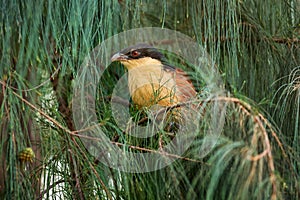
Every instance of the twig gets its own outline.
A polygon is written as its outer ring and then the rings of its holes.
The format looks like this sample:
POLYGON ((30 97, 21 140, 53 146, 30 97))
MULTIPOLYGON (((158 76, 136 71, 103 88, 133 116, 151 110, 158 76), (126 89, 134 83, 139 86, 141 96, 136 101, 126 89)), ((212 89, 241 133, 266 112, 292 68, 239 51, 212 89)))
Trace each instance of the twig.
POLYGON ((39 197, 36 198, 36 200, 38 200, 42 199, 44 195, 50 191, 50 189, 54 188, 55 186, 61 183, 67 182, 63 179, 62 179, 60 180, 59 180, 50 185, 44 190, 40 193, 39 197))
MULTIPOLYGON (((12 93, 17 97, 31 108, 36 111, 47 119, 53 123, 59 128, 70 134, 73 132, 71 131, 62 125, 57 121, 41 110, 34 105, 32 104, 21 96, 14 91, 12 89, 12 93)), ((0 85, 1 84, 7 88, 8 88, 4 82, 0 81, 0 85)))
POLYGON ((125 146, 131 149, 147 152, 158 154, 170 157, 170 158, 174 158, 183 160, 190 161, 198 163, 206 164, 208 163, 203 163, 202 161, 189 158, 180 156, 178 155, 165 152, 162 153, 161 151, 153 150, 154 149, 149 149, 141 147, 129 145, 128 146, 122 143, 116 142, 111 142, 111 143, 116 145, 119 146, 125 146))
POLYGON ((61 67, 60 65, 52 74, 52 75, 49 76, 51 77, 38 85, 28 89, 21 89, 11 86, 8 87, 16 91, 27 92, 35 90, 43 86, 49 82, 59 71, 61 67))
POLYGON ((73 179, 74 177, 76 182, 75 187, 78 191, 79 196, 81 200, 84 200, 85 199, 82 191, 80 182, 79 178, 79 174, 78 171, 77 166, 74 155, 71 149, 68 149, 69 153, 70 153, 70 157, 73 164, 75 176, 74 174, 73 179))
MULTIPOLYGON (((99 175, 93 165, 89 162, 88 163, 89 165, 92 170, 96 176, 98 180, 102 186, 106 194, 108 199, 111 200, 113 200, 112 195, 109 190, 105 185, 103 181, 101 179, 99 175)), ((78 149, 88 162, 88 158, 81 148, 75 140, 74 139, 74 143, 78 148, 78 149)))

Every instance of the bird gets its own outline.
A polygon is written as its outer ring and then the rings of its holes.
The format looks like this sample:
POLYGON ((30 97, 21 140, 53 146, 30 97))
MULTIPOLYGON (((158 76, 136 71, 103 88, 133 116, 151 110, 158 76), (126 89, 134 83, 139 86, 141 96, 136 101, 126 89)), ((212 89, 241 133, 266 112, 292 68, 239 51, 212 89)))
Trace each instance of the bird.
POLYGON ((157 105, 165 107, 169 107, 184 103, 196 97, 197 93, 193 84, 188 75, 183 70, 172 65, 170 63, 163 54, 156 48, 147 44, 138 44, 126 48, 114 54, 111 58, 111 62, 119 62, 127 68, 128 72, 128 86, 132 101, 140 108, 148 108, 154 105, 157 105))

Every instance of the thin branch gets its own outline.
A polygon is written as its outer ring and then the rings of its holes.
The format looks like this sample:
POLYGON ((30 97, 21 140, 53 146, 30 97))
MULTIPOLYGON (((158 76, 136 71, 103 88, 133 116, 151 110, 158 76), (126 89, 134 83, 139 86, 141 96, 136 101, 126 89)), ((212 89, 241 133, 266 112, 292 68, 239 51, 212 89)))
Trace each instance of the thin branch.
POLYGON ((112 195, 109 190, 105 185, 103 181, 101 179, 99 175, 94 167, 88 160, 88 158, 81 148, 75 140, 74 139, 74 143, 78 148, 78 149, 85 158, 89 165, 92 170, 96 176, 98 180, 102 186, 109 200, 110 200, 114 199, 112 197, 112 195))
POLYGON ((157 151, 158 150, 149 149, 137 146, 128 145, 128 146, 122 143, 116 142, 111 142, 111 143, 116 145, 119 146, 126 146, 128 148, 141 151, 153 153, 162 155, 167 156, 171 158, 173 158, 189 161, 193 162, 200 163, 208 165, 207 163, 202 162, 202 161, 189 158, 180 156, 178 155, 165 152, 157 151))
POLYGON ((40 193, 39 197, 36 198, 36 200, 41 200, 46 193, 47 193, 53 188, 57 185, 61 183, 67 182, 63 179, 60 180, 56 181, 50 185, 43 191, 40 193))
POLYGON ((52 74, 52 75, 49 76, 51 77, 38 85, 28 89, 20 89, 12 86, 8 86, 12 89, 16 91, 27 92, 35 90, 43 86, 52 80, 54 76, 58 73, 61 67, 60 65, 52 74))
MULTIPOLYGON (((70 134, 71 133, 73 132, 71 131, 67 128, 62 125, 57 121, 53 118, 48 115, 48 114, 44 112, 40 109, 35 106, 14 91, 12 90, 12 93, 17 97, 31 108, 40 114, 48 120, 52 122, 54 124, 59 128, 64 131, 70 134)), ((6 84, 0 80, 0 84, 1 84, 7 88, 10 88, 11 89, 10 87, 6 86, 6 84)))
POLYGON ((71 171, 74 171, 75 175, 72 177, 75 178, 76 184, 75 183, 75 188, 77 189, 80 199, 83 200, 85 199, 81 188, 81 184, 79 183, 81 183, 79 177, 80 179, 80 175, 79 175, 77 166, 74 155, 71 149, 68 149, 69 153, 70 153, 70 157, 74 168, 75 169, 71 171))

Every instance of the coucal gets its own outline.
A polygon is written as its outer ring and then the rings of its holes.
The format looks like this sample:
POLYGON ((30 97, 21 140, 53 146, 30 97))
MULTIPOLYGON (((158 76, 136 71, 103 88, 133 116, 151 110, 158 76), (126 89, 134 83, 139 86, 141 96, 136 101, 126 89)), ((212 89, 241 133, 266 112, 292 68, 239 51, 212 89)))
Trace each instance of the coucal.
POLYGON ((141 44, 132 46, 122 50, 111 57, 111 62, 118 61, 128 69, 128 81, 129 91, 133 102, 141 108, 148 107, 157 104, 163 106, 172 106, 186 102, 196 96, 195 88, 187 75, 184 71, 169 64, 165 56, 155 48, 146 44, 141 44))

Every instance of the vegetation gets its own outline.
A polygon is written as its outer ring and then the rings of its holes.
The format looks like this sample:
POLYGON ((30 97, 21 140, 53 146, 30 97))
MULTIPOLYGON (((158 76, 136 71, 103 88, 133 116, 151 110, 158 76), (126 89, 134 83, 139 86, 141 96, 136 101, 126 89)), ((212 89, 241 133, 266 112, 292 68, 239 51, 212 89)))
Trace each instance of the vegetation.
MULTIPOLYGON (((214 199, 300 199, 300 15, 300 3, 296 0, 241 0, 219 1, 138 0, 134 1, 117 0, 109 1, 25 1, 13 0, 1 2, 0 27, 0 119, 0 151, 1 155, 0 170, 0 199, 214 199), (139 140, 129 135, 118 126, 112 116, 111 97, 115 85, 125 72, 122 66, 113 63, 106 69, 97 86, 96 105, 98 125, 110 140, 105 142, 126 152, 145 153, 149 152, 162 155, 165 159, 176 158, 174 162, 161 169, 144 173, 132 173, 108 167, 101 159, 101 154, 94 156, 84 144, 84 140, 101 143, 94 135, 84 135, 84 130, 78 130, 74 121, 74 91, 80 72, 80 68, 91 51, 108 38, 123 31, 142 27, 160 27, 178 31, 191 37, 210 54, 212 68, 215 67, 220 72, 225 93, 217 96, 204 95, 206 87, 197 66, 183 66, 191 76, 201 96, 196 102, 204 106, 210 112, 205 112, 199 122, 196 137, 190 147, 183 155, 169 154, 158 150, 174 136, 163 133, 149 140, 139 140), (204 144, 210 131, 219 131, 217 124, 222 124, 221 133, 217 140, 212 140, 215 146, 207 154, 200 156, 204 144), (212 112, 215 104, 221 112, 212 112)), ((131 105, 130 110, 132 119, 145 123, 146 115, 131 105)))

